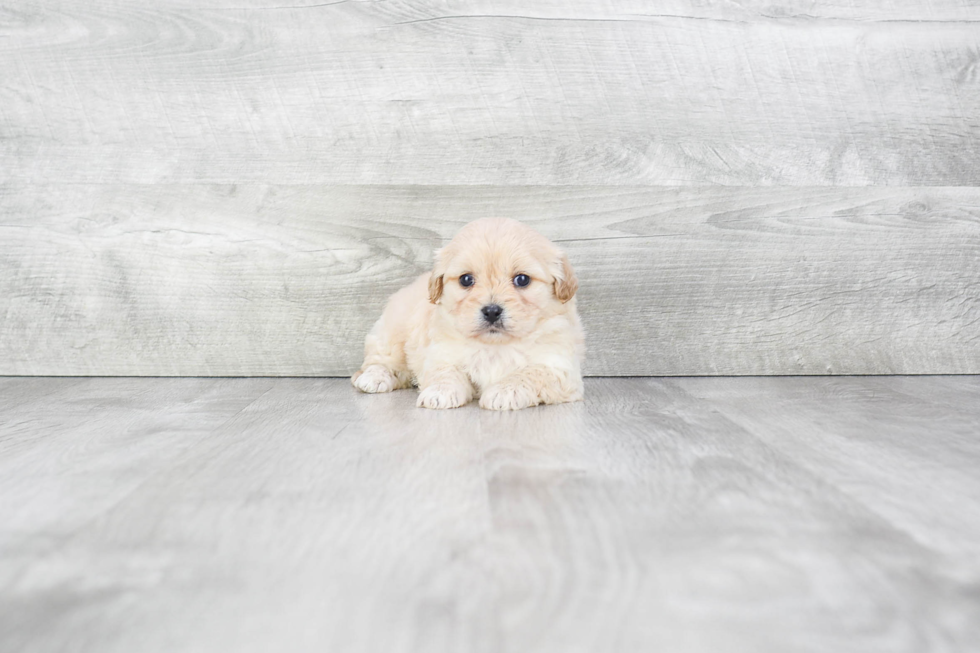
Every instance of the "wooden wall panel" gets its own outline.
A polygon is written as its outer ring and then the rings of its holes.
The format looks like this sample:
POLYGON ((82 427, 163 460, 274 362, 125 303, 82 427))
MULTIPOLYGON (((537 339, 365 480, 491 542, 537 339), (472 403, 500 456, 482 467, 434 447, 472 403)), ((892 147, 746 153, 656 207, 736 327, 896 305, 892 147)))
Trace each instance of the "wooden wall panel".
POLYGON ((5 139, 0 164, 9 183, 82 182, 169 183, 495 184, 814 185, 974 185, 980 177, 980 83, 980 8, 958 2, 912 3, 741 2, 662 2, 568 0, 534 3, 483 1, 452 2, 411 1, 303 3, 41 2, 8 2, 0 46, 0 128, 5 139))
POLYGON ((980 6, 955 0, 844 2, 762 1, 522 0, 278 2, 274 0, 123 0, 0 2, 0 374, 342 374, 356 366, 362 337, 389 293, 428 266, 430 250, 468 220, 488 215, 518 216, 563 242, 583 273, 582 310, 588 325, 591 374, 978 373, 977 208, 980 153, 980 6))
POLYGON ((431 252, 468 220, 502 214, 529 222, 566 248, 581 277, 580 308, 588 334, 588 374, 606 375, 980 373, 980 190, 969 188, 766 188, 524 187, 109 185, 3 187, 0 210, 10 218, 0 228, 0 374, 346 375, 359 365, 363 338, 389 294, 430 266, 431 252))

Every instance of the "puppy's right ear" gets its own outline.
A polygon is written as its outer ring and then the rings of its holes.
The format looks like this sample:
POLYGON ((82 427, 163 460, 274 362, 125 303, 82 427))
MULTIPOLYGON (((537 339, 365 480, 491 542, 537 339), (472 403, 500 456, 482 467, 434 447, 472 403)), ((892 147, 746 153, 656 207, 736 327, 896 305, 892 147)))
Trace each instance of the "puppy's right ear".
POLYGON ((437 274, 434 269, 430 276, 428 284, 429 297, 431 304, 437 304, 443 292, 443 274, 437 274))
POLYGON ((444 286, 445 262, 444 257, 446 248, 434 250, 434 267, 429 278, 428 285, 429 299, 432 304, 437 304, 442 295, 444 286))

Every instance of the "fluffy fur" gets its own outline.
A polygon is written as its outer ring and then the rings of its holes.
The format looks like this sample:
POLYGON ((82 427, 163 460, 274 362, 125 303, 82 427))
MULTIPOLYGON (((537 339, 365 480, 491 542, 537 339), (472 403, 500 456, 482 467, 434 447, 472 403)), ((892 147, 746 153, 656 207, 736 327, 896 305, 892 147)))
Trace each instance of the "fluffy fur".
POLYGON ((503 410, 581 400, 584 395, 580 367, 584 351, 584 339, 575 303, 578 282, 566 255, 545 237, 521 223, 508 219, 483 219, 466 225, 447 246, 436 252, 435 268, 393 295, 366 339, 364 365, 351 379, 354 386, 365 393, 387 392, 416 385, 420 388, 417 406, 438 409, 457 408, 478 397, 481 408, 503 410), (482 311, 492 304, 504 309, 497 321, 489 324, 482 311), (532 279, 526 287, 517 287, 515 277, 522 273, 532 279), (473 276, 473 285, 465 288, 459 280, 466 274, 473 276))

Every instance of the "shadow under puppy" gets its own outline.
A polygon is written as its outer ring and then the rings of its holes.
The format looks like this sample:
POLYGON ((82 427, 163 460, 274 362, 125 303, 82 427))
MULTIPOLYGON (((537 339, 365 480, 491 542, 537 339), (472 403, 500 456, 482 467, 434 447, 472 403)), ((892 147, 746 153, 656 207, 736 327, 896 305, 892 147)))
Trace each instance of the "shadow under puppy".
POLYGON ((447 246, 436 252, 435 268, 393 295, 366 339, 364 363, 352 379, 353 386, 367 393, 387 392, 416 385, 420 388, 417 406, 438 409, 460 407, 478 396, 481 408, 503 410, 582 400, 583 388, 580 367, 584 352, 584 337, 575 305, 577 280, 566 255, 541 234, 512 219, 486 218, 467 224, 447 246))

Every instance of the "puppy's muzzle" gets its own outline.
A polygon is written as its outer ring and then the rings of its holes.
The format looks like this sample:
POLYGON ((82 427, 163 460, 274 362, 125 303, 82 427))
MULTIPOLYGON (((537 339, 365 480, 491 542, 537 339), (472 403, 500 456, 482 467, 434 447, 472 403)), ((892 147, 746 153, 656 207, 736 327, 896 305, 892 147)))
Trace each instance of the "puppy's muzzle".
POLYGON ((496 304, 492 304, 483 306, 481 310, 485 323, 492 325, 498 322, 503 312, 503 308, 496 304))

